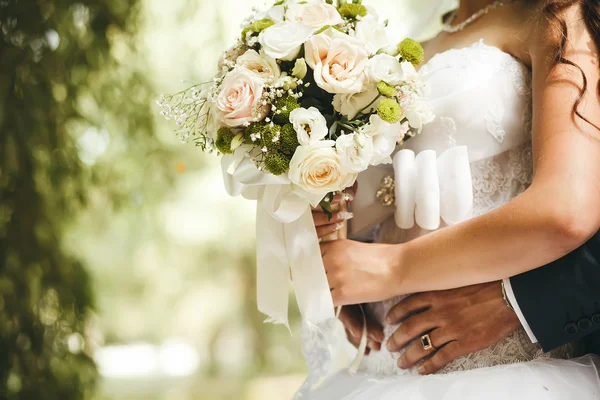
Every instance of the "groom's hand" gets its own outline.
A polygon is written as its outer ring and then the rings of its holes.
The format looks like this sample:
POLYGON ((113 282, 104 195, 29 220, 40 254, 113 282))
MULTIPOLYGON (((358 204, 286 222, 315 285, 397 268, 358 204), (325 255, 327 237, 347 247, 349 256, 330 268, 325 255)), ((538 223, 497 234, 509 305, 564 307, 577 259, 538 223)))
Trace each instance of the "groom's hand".
POLYGON ((391 324, 402 323, 398 329, 388 340, 388 350, 396 352, 407 346, 406 352, 398 359, 398 366, 403 369, 410 368, 422 360, 426 359, 419 368, 419 373, 425 375, 433 373, 460 357, 486 348, 498 342, 516 330, 521 325, 515 312, 508 307, 503 297, 500 281, 445 291, 423 293, 410 296, 390 310, 385 321, 391 324), (425 350, 419 338, 427 332, 435 349, 425 350))
MULTIPOLYGON (((359 305, 353 305, 349 306, 344 306, 341 311, 339 318, 345 328, 348 340, 358 349, 362 337, 363 329, 363 313, 362 313, 359 305)), ((369 354, 371 350, 379 351, 384 337, 382 325, 376 321, 367 313, 366 317, 367 327, 367 347, 364 354, 369 354)))

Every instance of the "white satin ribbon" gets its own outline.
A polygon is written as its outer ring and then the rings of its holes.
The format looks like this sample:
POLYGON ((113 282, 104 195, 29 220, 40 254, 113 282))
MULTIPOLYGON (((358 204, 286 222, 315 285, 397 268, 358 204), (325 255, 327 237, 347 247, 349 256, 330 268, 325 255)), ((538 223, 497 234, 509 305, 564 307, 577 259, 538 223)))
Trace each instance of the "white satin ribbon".
POLYGON ((471 215, 473 203, 473 192, 469 160, 466 146, 458 146, 444 151, 438 158, 434 150, 426 150, 417 155, 411 150, 401 150, 394 156, 393 163, 395 179, 395 187, 396 207, 395 218, 397 226, 402 229, 411 229, 415 224, 426 230, 435 230, 439 228, 442 219, 447 225, 453 225, 468 219, 471 215))
POLYGON ((284 324, 289 328, 288 317, 288 292, 290 271, 298 305, 304 322, 314 326, 330 318, 334 318, 334 307, 321 255, 310 206, 318 204, 321 198, 298 191, 285 176, 275 176, 260 171, 247 156, 247 149, 240 146, 233 155, 224 155, 222 159, 222 170, 225 187, 228 193, 233 196, 241 195, 246 198, 257 200, 257 218, 256 222, 257 242, 257 300, 259 310, 268 316, 268 322, 284 324))

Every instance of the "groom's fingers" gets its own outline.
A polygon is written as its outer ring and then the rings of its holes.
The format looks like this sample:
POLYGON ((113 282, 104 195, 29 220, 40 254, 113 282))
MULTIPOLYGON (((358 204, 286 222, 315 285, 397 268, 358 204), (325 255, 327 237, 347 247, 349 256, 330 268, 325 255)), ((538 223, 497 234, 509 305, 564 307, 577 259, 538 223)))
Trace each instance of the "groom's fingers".
MULTIPOLYGON (((425 349, 419 337, 413 343, 409 345, 405 352, 398 358, 397 364, 400 369, 408 369, 412 367, 420 361, 427 357, 432 356, 436 350, 434 349, 425 350, 425 349)), ((429 333, 429 337, 432 345, 437 349, 441 349, 445 345, 455 339, 449 335, 447 331, 443 329, 436 329, 429 333)))
MULTIPOLYGON (((363 329, 363 318, 359 308, 355 306, 347 306, 342 309, 339 318, 346 329, 348 339, 354 346, 358 348, 362 339, 363 329)), ((381 349, 381 343, 383 340, 383 330, 382 326, 371 318, 367 316, 367 341, 368 353, 370 349, 378 351, 381 349)))
POLYGON ((344 326, 349 333, 353 340, 350 340, 356 347, 360 340, 362 333, 362 329, 363 325, 361 316, 355 311, 360 311, 355 307, 350 306, 348 307, 343 307, 340 313, 339 319, 344 325, 344 326), (357 340, 355 344, 354 340, 357 340))
POLYGON ((451 362, 462 356, 471 353, 461 346, 460 342, 456 341, 453 341, 444 346, 438 351, 428 360, 423 363, 418 369, 419 374, 424 375, 432 374, 438 371, 451 362))
POLYGON ((405 319, 411 314, 428 309, 432 305, 428 293, 421 293, 419 294, 411 295, 394 306, 388 313, 386 317, 386 324, 393 325, 399 323, 405 319))
POLYGON ((391 336, 388 341, 387 347, 390 352, 395 352, 399 351, 412 341, 420 337, 424 332, 428 332, 440 326, 440 319, 436 313, 426 311, 424 313, 415 315, 405 320, 391 336))

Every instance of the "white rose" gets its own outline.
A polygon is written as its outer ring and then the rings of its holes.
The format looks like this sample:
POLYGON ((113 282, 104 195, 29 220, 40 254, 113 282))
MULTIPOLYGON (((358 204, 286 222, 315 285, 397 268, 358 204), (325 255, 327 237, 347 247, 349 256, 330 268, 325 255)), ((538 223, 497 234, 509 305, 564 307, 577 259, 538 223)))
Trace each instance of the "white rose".
POLYGON ((374 114, 370 118, 369 123, 365 125, 360 129, 360 133, 372 138, 373 144, 373 156, 370 162, 371 165, 388 164, 392 162, 391 156, 398 142, 404 135, 406 126, 401 125, 400 123, 390 124, 384 121, 377 115, 374 114))
POLYGON ((424 125, 428 123, 432 122, 435 117, 432 111, 430 104, 425 100, 421 98, 416 98, 410 102, 403 107, 403 111, 404 115, 408 120, 409 125, 420 133, 424 125))
POLYGON ((340 157, 336 150, 332 147, 306 146, 299 146, 294 154, 290 163, 289 176, 290 181, 308 193, 320 195, 324 195, 330 192, 340 191, 352 186, 358 174, 344 171, 342 167, 340 157))
POLYGON ((351 120, 355 118, 360 110, 364 110, 363 112, 368 113, 376 109, 380 100, 374 101, 379 95, 376 85, 371 84, 363 86, 363 91, 357 93, 347 94, 335 94, 333 101, 333 105, 335 110, 343 115, 347 116, 351 120))
POLYGON ((364 43, 367 49, 370 54, 376 54, 380 49, 388 47, 391 44, 387 29, 384 24, 380 23, 376 16, 369 14, 364 17, 356 24, 355 37, 359 40, 364 43))
POLYGON ((374 152, 373 141, 372 137, 359 133, 355 133, 351 134, 341 135, 336 141, 336 148, 341 158, 342 167, 347 171, 358 173, 366 170, 373 157, 374 152))
POLYGON ((305 24, 298 22, 282 23, 278 23, 262 31, 259 35, 259 42, 267 55, 276 59, 287 61, 293 61, 298 55, 302 46, 309 38, 313 33, 313 29, 305 24))
POLYGON ((305 44, 305 57, 308 64, 314 71, 314 80, 319 87, 330 93, 356 93, 361 91, 365 80, 364 69, 368 60, 368 52, 362 43, 356 39, 331 28, 322 33, 311 37, 305 44))
POLYGON ((221 85, 220 91, 215 100, 215 105, 222 123, 230 127, 237 127, 256 120, 262 120, 268 112, 268 108, 261 105, 265 81, 258 75, 252 72, 242 68, 236 68, 225 77, 221 85))
POLYGON ((289 6, 285 16, 287 21, 300 22, 311 27, 315 31, 327 25, 337 25, 345 22, 334 6, 323 2, 320 0, 316 0, 301 4, 293 4, 289 6))
POLYGON ((404 72, 400 62, 394 57, 387 54, 378 54, 369 60, 366 69, 366 74, 370 82, 375 83, 383 81, 391 85, 398 85, 404 78, 404 72))
POLYGON ((285 5, 277 5, 263 12, 256 14, 254 20, 257 21, 257 20, 270 19, 276 23, 285 22, 285 5))
POLYGON ((419 81, 420 79, 418 71, 417 71, 412 63, 408 61, 400 62, 400 66, 402 70, 403 76, 403 80, 409 82, 414 83, 419 81))
POLYGON ((326 120, 319 110, 314 107, 310 107, 309 109, 301 108, 294 109, 289 116, 290 123, 292 124, 298 136, 298 142, 302 145, 307 146, 320 141, 324 142, 323 145, 333 146, 333 141, 322 141, 328 134, 328 129, 326 120))
POLYGON ((261 54, 260 54, 254 50, 249 50, 237 59, 237 65, 251 71, 255 72, 267 82, 272 82, 280 78, 281 72, 280 68, 275 59, 267 55, 261 50, 261 54))
POLYGON ((306 62, 304 58, 299 58, 301 59, 297 59, 293 68, 292 73, 293 76, 300 79, 304 79, 308 71, 307 70, 307 66, 306 62))

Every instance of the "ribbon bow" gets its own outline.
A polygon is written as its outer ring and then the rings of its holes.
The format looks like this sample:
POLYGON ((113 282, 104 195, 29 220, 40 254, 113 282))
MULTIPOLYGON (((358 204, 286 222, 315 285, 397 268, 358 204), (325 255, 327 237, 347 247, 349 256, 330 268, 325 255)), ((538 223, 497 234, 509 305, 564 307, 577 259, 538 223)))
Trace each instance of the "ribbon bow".
POLYGON ((435 230, 439 228, 441 219, 448 225, 453 225, 468 219, 471 215, 473 203, 473 193, 471 175, 468 154, 466 146, 458 146, 444 151, 438 158, 434 150, 423 151, 417 155, 411 150, 401 150, 394 156, 393 163, 395 178, 395 193, 396 205, 395 220, 398 227, 402 229, 410 229, 416 224, 420 227, 427 230, 435 230))
POLYGON ((288 317, 288 292, 290 273, 292 277, 299 309, 304 321, 310 325, 315 326, 335 316, 333 303, 320 251, 319 243, 311 212, 310 205, 321 200, 313 196, 295 191, 287 177, 268 174, 257 169, 242 146, 232 155, 224 155, 221 164, 225 186, 228 193, 233 196, 241 195, 248 199, 257 200, 256 234, 257 238, 257 301, 259 310, 268 316, 267 322, 283 324, 289 328, 288 317))

